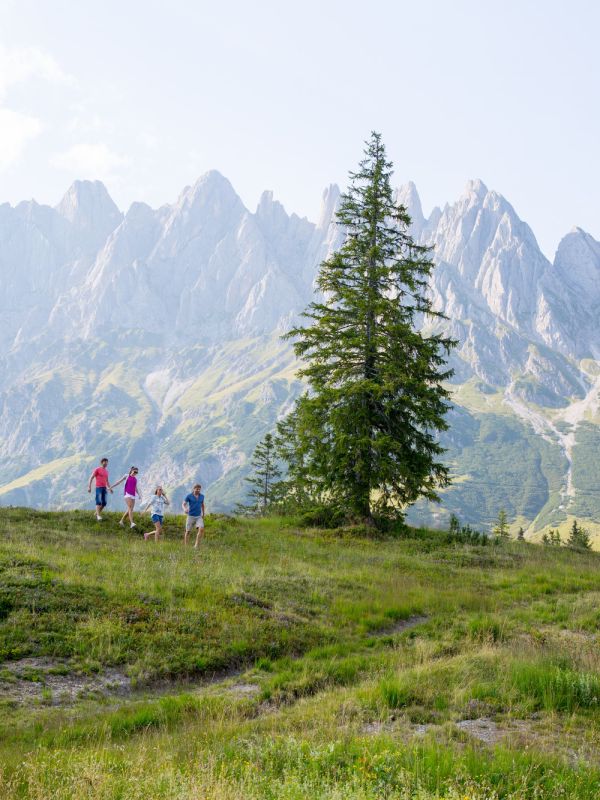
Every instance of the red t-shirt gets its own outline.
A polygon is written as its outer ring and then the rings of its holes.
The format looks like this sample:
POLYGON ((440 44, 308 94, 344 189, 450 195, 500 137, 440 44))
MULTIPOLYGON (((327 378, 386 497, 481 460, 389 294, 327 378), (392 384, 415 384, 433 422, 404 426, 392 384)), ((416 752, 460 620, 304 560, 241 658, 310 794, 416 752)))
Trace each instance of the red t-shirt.
POLYGON ((105 468, 101 467, 97 467, 94 471, 93 475, 95 479, 96 484, 96 488, 107 488, 108 484, 108 472, 105 468))

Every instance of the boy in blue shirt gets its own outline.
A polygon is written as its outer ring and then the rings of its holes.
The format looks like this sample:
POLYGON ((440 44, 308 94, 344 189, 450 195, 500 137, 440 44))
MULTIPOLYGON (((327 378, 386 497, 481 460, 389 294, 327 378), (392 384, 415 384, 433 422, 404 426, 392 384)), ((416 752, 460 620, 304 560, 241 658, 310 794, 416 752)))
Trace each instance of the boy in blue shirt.
POLYGON ((184 537, 184 544, 187 545, 189 534, 193 527, 197 527, 197 534, 194 548, 198 548, 199 543, 202 538, 204 531, 204 517, 205 511, 204 500, 204 496, 201 492, 201 484, 196 484, 193 488, 192 492, 187 495, 182 503, 182 507, 187 516, 186 521, 184 537))

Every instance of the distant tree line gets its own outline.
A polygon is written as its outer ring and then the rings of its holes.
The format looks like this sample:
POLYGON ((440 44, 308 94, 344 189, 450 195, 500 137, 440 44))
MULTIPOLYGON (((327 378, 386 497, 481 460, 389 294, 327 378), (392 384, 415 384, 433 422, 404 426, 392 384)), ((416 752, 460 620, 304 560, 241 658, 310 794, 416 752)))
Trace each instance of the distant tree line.
POLYGON ((542 543, 547 546, 565 546, 571 549, 584 551, 592 549, 590 537, 588 530, 578 524, 576 520, 573 520, 567 540, 563 543, 560 534, 558 530, 550 529, 549 533, 545 533, 542 537, 542 543))
MULTIPOLYGON (((465 541, 476 541, 478 536, 483 536, 486 540, 501 543, 511 541, 510 527, 505 509, 500 509, 497 519, 492 528, 491 537, 474 531, 468 526, 461 526, 456 514, 451 515, 449 523, 449 532, 455 539, 465 541)), ((564 546, 574 550, 582 551, 591 550, 592 546, 589 531, 580 525, 577 521, 573 520, 567 540, 563 542, 558 530, 552 529, 547 533, 543 534, 541 541, 544 546, 564 546)), ((516 541, 525 542, 525 531, 521 525, 517 530, 516 541)))

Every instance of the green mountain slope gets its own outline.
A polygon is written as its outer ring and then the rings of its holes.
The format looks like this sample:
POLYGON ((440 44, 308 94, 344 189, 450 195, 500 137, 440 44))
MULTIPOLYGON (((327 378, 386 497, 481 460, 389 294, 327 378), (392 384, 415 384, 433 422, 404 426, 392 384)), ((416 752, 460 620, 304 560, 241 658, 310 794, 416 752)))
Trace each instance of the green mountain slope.
MULTIPOLYGON (((193 347, 171 352, 167 360, 161 347, 142 350, 132 342, 112 348, 92 345, 49 355, 43 370, 32 367, 27 384, 15 391, 15 403, 23 396, 36 396, 39 415, 26 423, 32 428, 30 452, 17 452, 3 462, 0 502, 4 504, 76 508, 92 503, 86 489, 88 474, 102 455, 110 456, 113 481, 133 463, 143 464, 142 489, 147 496, 160 481, 179 503, 190 484, 199 479, 206 487, 209 506, 212 511, 229 511, 244 495, 248 462, 256 444, 289 409, 302 386, 295 376, 297 365, 289 346, 275 335, 235 341, 216 348, 193 347), (43 436, 49 410, 53 414, 51 438, 43 436), (40 466, 22 470, 32 453, 40 466), (89 365, 86 371, 75 365, 84 361, 89 365)), ((522 525, 535 540, 552 526, 565 532, 574 516, 590 528, 594 539, 600 538, 600 474, 595 455, 600 438, 600 419, 589 396, 560 407, 532 402, 516 383, 505 391, 474 378, 451 386, 454 407, 449 416, 450 430, 442 437, 454 480, 438 504, 418 504, 408 512, 410 522, 444 525, 452 512, 463 521, 488 531, 502 507, 506 510, 515 530, 522 525)), ((113 509, 121 507, 120 495, 110 497, 113 509)), ((592 378, 595 362, 587 361, 584 368, 592 378)))

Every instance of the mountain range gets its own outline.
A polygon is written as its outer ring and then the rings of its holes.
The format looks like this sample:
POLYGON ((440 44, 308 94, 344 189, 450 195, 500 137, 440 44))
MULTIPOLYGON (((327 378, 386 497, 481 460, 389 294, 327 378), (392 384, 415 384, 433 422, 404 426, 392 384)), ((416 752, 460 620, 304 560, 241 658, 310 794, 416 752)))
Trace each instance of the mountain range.
MULTIPOLYGON (((55 208, 31 202, 0 205, 1 367, 0 503, 69 508, 88 504, 87 476, 100 457, 107 454, 112 480, 134 463, 139 466, 146 495, 159 480, 177 497, 191 482, 202 481, 211 511, 226 511, 244 495, 244 479, 254 445, 290 407, 301 389, 291 346, 280 339, 311 300, 319 263, 341 243, 343 234, 334 221, 340 190, 332 185, 324 193, 317 223, 289 213, 266 191, 254 212, 247 210, 228 180, 213 170, 183 191, 175 203, 155 210, 138 201, 123 215, 100 182, 76 181, 55 208)), ((418 504, 409 511, 410 521, 442 524, 451 512, 473 525, 487 529, 501 508, 534 539, 550 526, 566 527, 575 516, 600 536, 600 468, 595 457, 600 443, 600 243, 577 227, 562 238, 552 263, 542 254, 532 231, 503 196, 472 180, 457 201, 424 215, 414 183, 400 187, 396 193, 411 215, 414 238, 431 247, 436 266, 429 284, 435 307, 449 317, 444 326, 459 342, 453 357, 451 429, 442 437, 454 480, 439 505, 418 504)))

